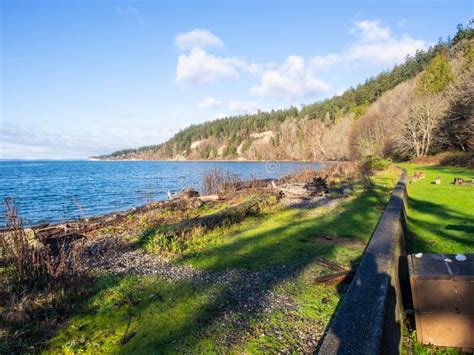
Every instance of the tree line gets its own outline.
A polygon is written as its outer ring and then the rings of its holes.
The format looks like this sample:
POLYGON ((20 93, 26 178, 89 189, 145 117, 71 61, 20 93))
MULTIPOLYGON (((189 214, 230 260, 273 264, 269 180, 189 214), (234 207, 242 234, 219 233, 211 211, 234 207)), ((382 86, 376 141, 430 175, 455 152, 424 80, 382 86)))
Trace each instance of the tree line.
MULTIPOLYGON (((355 87, 351 87, 342 94, 312 104, 304 105, 299 109, 293 106, 287 109, 273 110, 228 117, 191 126, 179 132, 167 142, 157 145, 146 146, 134 149, 126 149, 115 152, 105 157, 117 157, 146 152, 159 154, 161 158, 172 158, 178 154, 190 152, 192 142, 213 138, 218 143, 225 142, 226 146, 223 154, 223 158, 235 156, 237 147, 242 143, 246 143, 251 132, 262 132, 273 129, 278 128, 281 123, 289 119, 304 120, 319 119, 327 125, 332 125, 341 117, 352 113, 356 119, 365 114, 372 103, 379 99, 384 93, 394 88, 399 84, 413 78, 428 67, 432 66, 417 89, 419 93, 432 94, 441 92, 452 79, 445 55, 451 47, 465 39, 470 39, 474 37, 474 32, 471 26, 458 25, 457 31, 455 35, 444 40, 440 39, 437 44, 426 50, 419 50, 413 55, 408 55, 403 63, 368 79, 363 83, 355 87)), ((212 147, 203 147, 203 158, 208 158, 212 153, 212 147)))

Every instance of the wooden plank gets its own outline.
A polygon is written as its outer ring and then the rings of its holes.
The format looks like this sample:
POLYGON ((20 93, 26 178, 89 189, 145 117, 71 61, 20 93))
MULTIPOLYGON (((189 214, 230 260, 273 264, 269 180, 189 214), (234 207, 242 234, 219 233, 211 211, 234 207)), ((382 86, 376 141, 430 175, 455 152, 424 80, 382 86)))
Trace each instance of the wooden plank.
POLYGON ((340 272, 327 275, 320 276, 315 278, 314 281, 317 284, 321 283, 334 282, 338 282, 338 283, 352 279, 354 277, 355 273, 354 271, 343 271, 345 272, 340 272))
POLYGON ((316 261, 318 264, 332 269, 340 272, 344 272, 349 271, 348 269, 343 266, 339 264, 324 258, 320 257, 318 257, 316 261))

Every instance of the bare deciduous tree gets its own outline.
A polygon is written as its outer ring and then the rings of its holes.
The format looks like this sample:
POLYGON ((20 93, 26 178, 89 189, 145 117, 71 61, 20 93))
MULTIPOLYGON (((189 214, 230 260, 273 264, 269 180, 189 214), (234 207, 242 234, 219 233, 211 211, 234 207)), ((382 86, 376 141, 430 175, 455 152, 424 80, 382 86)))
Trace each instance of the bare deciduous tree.
POLYGON ((351 144, 354 158, 361 158, 367 156, 392 156, 394 153, 395 139, 398 135, 401 125, 408 117, 410 108, 414 105, 416 98, 414 94, 415 80, 411 80, 401 84, 384 94, 377 102, 373 104, 365 114, 355 122, 351 136, 351 144))
POLYGON ((325 160, 327 154, 326 149, 323 144, 323 139, 326 129, 323 121, 319 119, 313 119, 309 120, 306 126, 306 134, 308 138, 306 143, 311 153, 310 159, 317 160, 325 160))
POLYGON ((383 154, 384 147, 386 140, 386 129, 385 125, 386 121, 378 113, 370 112, 365 115, 363 119, 358 120, 354 125, 351 136, 351 143, 353 151, 353 155, 357 158, 368 156, 378 156, 383 154))
POLYGON ((442 139, 439 130, 445 116, 448 106, 447 101, 439 95, 427 95, 420 100, 418 104, 411 109, 406 119, 401 124, 401 129, 396 143, 398 153, 403 156, 412 156, 419 157, 428 155, 442 139))

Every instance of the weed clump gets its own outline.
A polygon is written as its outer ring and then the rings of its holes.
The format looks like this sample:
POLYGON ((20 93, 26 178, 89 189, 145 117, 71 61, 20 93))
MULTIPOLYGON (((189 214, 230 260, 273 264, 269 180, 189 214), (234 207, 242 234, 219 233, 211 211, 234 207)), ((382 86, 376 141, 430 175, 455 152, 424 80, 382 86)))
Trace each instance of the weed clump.
POLYGON ((223 193, 227 193, 235 191, 237 185, 241 180, 239 176, 229 171, 225 171, 221 169, 212 169, 204 173, 203 178, 203 193, 206 195, 216 194, 223 193))
POLYGON ((79 241, 65 241, 57 240, 53 243, 48 244, 41 240, 34 231, 25 229, 13 199, 7 197, 4 202, 7 228, 0 232, 0 311, 0 353, 24 353, 26 348, 29 352, 40 353, 43 339, 50 337, 59 320, 71 312, 74 298, 80 297, 84 289, 85 273, 82 261, 83 243, 79 241))
POLYGON ((8 281, 12 286, 23 289, 28 288, 39 288, 51 285, 49 283, 59 283, 77 278, 82 272, 81 262, 82 244, 78 241, 70 242, 58 240, 55 244, 47 244, 39 240, 34 231, 27 232, 23 225, 23 220, 19 217, 17 208, 12 198, 6 198, 4 202, 7 225, 7 231, 0 234, 1 259, 6 266, 6 273, 8 281))

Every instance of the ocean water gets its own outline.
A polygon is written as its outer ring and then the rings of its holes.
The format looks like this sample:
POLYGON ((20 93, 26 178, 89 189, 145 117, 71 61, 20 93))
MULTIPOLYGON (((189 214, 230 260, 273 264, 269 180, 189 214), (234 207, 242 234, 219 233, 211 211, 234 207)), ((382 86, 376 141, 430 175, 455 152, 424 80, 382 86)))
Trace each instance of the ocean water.
MULTIPOLYGON (((318 169, 322 165, 318 163, 279 162, 174 162, 152 161, 5 161, 0 161, 0 203, 7 197, 13 197, 26 226, 47 222, 55 222, 99 215, 115 211, 121 211, 153 201, 167 199, 167 191, 174 193, 186 187, 192 187, 202 192, 203 174, 211 169, 220 169, 239 175, 241 179, 280 177, 307 167, 318 169)), ((0 226, 5 226, 4 207, 3 202, 0 206, 0 226)))

